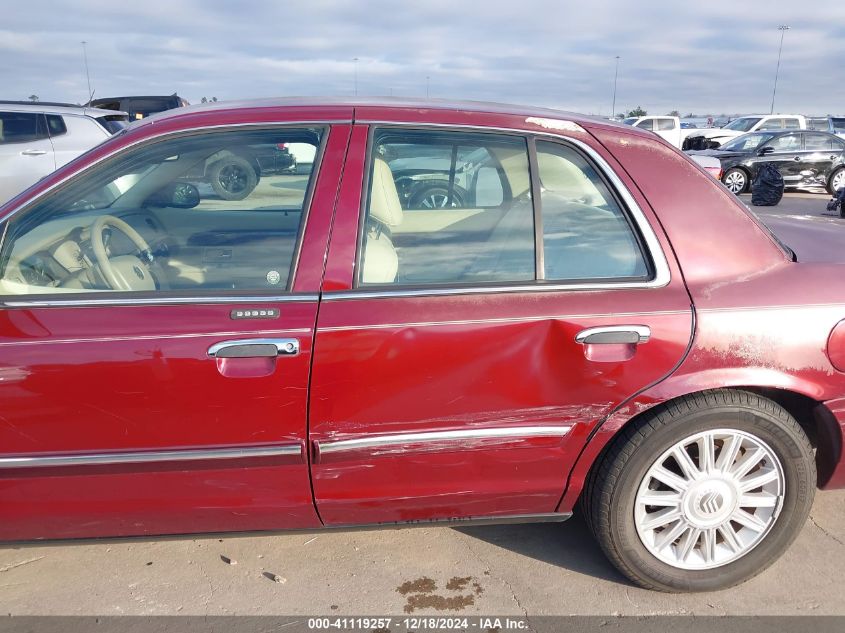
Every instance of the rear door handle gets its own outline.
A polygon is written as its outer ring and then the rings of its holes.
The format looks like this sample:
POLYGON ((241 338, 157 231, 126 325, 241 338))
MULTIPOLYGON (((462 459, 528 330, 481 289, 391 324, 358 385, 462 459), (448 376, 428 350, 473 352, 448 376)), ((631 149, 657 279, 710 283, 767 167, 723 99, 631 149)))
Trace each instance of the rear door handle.
POLYGON ((802 158, 799 156, 795 156, 793 160, 797 162, 801 162, 802 158))
POLYGON ((212 358, 274 358, 280 356, 295 356, 299 354, 300 348, 298 339, 290 338, 275 339, 263 338, 244 339, 224 341, 213 345, 208 348, 207 355, 212 358))
POLYGON ((21 152, 21 155, 28 156, 38 156, 47 154, 46 150, 28 149, 21 152))
POLYGON ((639 344, 648 343, 651 333, 649 326, 635 325, 623 325, 621 326, 609 326, 589 328, 581 331, 576 335, 575 340, 577 343, 585 345, 608 344, 639 344))

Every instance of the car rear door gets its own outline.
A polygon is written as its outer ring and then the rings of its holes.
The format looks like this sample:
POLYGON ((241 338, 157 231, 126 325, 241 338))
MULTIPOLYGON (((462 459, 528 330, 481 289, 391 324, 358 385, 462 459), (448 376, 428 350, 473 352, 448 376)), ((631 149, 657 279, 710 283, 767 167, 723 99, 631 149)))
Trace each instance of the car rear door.
POLYGON ((843 149, 841 141, 831 134, 804 132, 804 150, 802 154, 802 167, 808 174, 820 179, 819 183, 824 185, 832 170, 833 164, 839 161, 843 149))
POLYGON ((54 150, 48 134, 45 116, 41 113, 12 111, 0 111, 0 205, 56 169, 54 150))
MULTIPOLYGON (((195 193, 188 166, 210 153, 238 146, 246 139, 281 143, 304 124, 256 123, 187 130, 136 144, 93 167, 7 220, 0 317, 0 540, 109 536, 317 527, 320 523, 312 502, 306 452, 308 388, 322 267, 350 126, 318 120, 305 127, 320 143, 312 174, 268 177, 243 201, 224 201, 202 191, 198 201, 183 203, 195 193), (157 287, 149 290, 99 288, 85 234, 103 217, 111 224, 103 240, 110 266, 138 284, 153 276, 157 287), (127 236, 134 231, 148 245, 147 251, 124 255, 127 236), (202 231, 174 218, 189 211, 178 204, 188 204, 202 231), (113 196, 105 208, 100 195, 113 196)), ((325 116, 334 121, 352 112, 334 112, 325 116)))
POLYGON ((47 120, 48 126, 55 151, 57 168, 69 162, 81 154, 109 138, 111 134, 99 123, 94 118, 77 115, 69 115, 47 114, 47 120))
MULTIPOLYGON (((494 517, 562 517, 554 514, 571 467, 595 425, 625 399, 668 374, 683 355, 691 334, 691 305, 671 253, 643 199, 613 166, 613 159, 585 133, 574 132, 567 138, 525 135, 518 132, 474 130, 456 115, 458 126, 356 125, 333 229, 316 337, 310 417, 313 489, 320 517, 329 525, 494 517), (470 199, 487 201, 429 210, 411 209, 401 199, 391 162, 402 161, 403 168, 425 178, 426 148, 450 148, 454 157, 485 149, 495 162, 474 179, 470 199)), ((359 116, 385 122, 396 114, 381 109, 359 116)))

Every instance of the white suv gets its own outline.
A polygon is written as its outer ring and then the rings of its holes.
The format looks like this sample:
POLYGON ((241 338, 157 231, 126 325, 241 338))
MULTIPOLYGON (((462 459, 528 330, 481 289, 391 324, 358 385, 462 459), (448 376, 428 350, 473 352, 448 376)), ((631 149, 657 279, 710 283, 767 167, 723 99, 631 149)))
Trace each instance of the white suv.
POLYGON ((87 108, 62 104, 9 102, 0 101, 0 205, 59 167, 105 140, 126 125, 127 117, 125 113, 95 108, 87 108))
POLYGON ((808 128, 806 119, 803 115, 781 114, 772 114, 770 115, 759 115, 743 116, 733 120, 722 128, 708 128, 694 131, 687 136, 683 143, 683 150, 715 148, 732 139, 748 132, 765 131, 803 130, 808 128))

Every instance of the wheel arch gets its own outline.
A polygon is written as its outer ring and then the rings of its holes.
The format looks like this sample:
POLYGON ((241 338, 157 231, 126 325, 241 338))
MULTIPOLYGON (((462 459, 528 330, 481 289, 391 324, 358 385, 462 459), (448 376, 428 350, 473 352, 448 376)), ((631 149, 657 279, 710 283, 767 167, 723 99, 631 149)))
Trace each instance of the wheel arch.
POLYGON ((814 449, 818 477, 816 486, 823 488, 830 480, 843 454, 843 432, 834 415, 824 403, 796 389, 754 385, 732 384, 721 387, 705 388, 673 396, 664 400, 654 401, 648 404, 634 405, 634 414, 629 414, 631 406, 622 407, 599 424, 582 450, 570 474, 565 491, 557 508, 557 512, 570 512, 590 485, 591 476, 617 438, 628 428, 653 413, 658 406, 670 406, 683 398, 724 390, 750 392, 769 399, 781 406, 794 417, 807 435, 814 449))

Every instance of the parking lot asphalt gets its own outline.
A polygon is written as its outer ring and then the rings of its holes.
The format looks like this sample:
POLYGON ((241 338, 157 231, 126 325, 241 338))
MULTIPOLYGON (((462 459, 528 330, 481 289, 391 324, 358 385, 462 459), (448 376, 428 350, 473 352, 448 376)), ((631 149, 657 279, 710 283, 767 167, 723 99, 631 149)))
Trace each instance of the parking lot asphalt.
MULTIPOLYGON (((256 615, 260 614, 315 615, 491 614, 504 615, 780 615, 845 615, 842 570, 845 565, 845 491, 818 492, 810 519, 792 549, 763 574, 736 588, 706 594, 668 595, 634 588, 605 559, 578 515, 566 523, 475 527, 422 527, 400 530, 302 533, 274 536, 93 543, 0 549, 0 614, 31 615, 256 615)), ((845 222, 824 214, 827 194, 788 194, 777 208, 755 209, 764 222, 798 217, 823 227, 833 240, 845 229, 845 222)))

